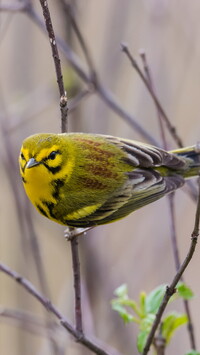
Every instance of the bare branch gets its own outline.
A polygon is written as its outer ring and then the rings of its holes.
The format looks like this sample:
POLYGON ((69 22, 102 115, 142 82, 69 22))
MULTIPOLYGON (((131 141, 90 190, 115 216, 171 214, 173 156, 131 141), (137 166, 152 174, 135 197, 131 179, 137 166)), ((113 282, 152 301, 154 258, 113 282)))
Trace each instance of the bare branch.
POLYGON ((36 335, 43 336, 49 336, 53 337, 58 329, 58 328, 61 329, 57 323, 51 321, 47 322, 47 320, 37 317, 33 314, 29 312, 16 309, 12 309, 4 308, 0 307, 0 317, 1 321, 4 318, 9 320, 13 323, 17 323, 17 325, 21 327, 25 330, 36 335), (48 333, 47 331, 48 328, 48 333))
POLYGON ((176 232, 175 218, 175 214, 174 197, 174 193, 173 193, 168 196, 169 202, 170 221, 171 224, 170 227, 171 242, 174 256, 175 266, 177 272, 180 267, 180 259, 178 247, 176 232))
POLYGON ((194 229, 191 236, 191 242, 188 254, 177 272, 170 286, 166 288, 166 291, 161 304, 157 313, 151 330, 148 337, 143 351, 143 355, 147 354, 153 341, 155 334, 161 320, 161 318, 166 307, 171 297, 176 291, 175 287, 181 278, 183 273, 187 267, 193 256, 197 243, 199 232, 199 227, 200 205, 200 176, 199 178, 199 190, 198 201, 196 211, 194 229))
POLYGON ((74 97, 70 100, 69 105, 69 111, 70 115, 75 109, 76 111, 76 109, 80 103, 81 102, 94 93, 93 92, 93 91, 86 89, 81 90, 75 97, 74 97))
MULTIPOLYGON (((144 70, 146 74, 146 80, 148 81, 149 85, 151 88, 152 92, 154 92, 154 96, 157 97, 153 82, 150 69, 148 64, 146 54, 144 50, 142 50, 141 49, 140 54, 143 64, 144 70)), ((167 143, 164 129, 163 120, 162 120, 163 118, 161 112, 156 105, 155 105, 157 112, 158 122, 160 130, 161 137, 164 149, 167 150, 167 143)))
MULTIPOLYGON (((171 231, 170 236, 171 234, 171 240, 174 257, 175 263, 176 271, 178 271, 180 267, 180 260, 178 246, 177 236, 176 232, 175 219, 174 197, 174 193, 168 196, 168 200, 170 212, 171 231)), ((196 348, 195 343, 195 339, 192 319, 188 300, 183 300, 184 306, 188 319, 188 328, 190 340, 191 348, 194 349, 196 348)), ((147 79, 152 91, 153 91, 155 96, 156 96, 156 94, 153 83, 149 66, 147 60, 146 54, 144 50, 140 50, 140 55, 142 59, 144 70, 146 74, 146 79, 147 79)), ((160 129, 161 136, 163 144, 163 148, 166 150, 168 149, 167 144, 164 127, 163 124, 163 117, 160 111, 156 105, 157 111, 158 121, 160 129)), ((161 342, 161 352, 164 351, 166 345, 165 342, 161 342)), ((157 338, 159 345, 160 343, 160 339, 162 339, 162 334, 160 334, 157 338)), ((184 283, 183 277, 181 279, 184 283)))
POLYGON ((70 240, 71 244, 72 262, 74 281, 75 301, 75 311, 76 325, 76 329, 79 333, 83 333, 82 319, 81 300, 81 291, 80 272, 80 266, 78 250, 78 236, 75 236, 70 240))
POLYGON ((27 5, 27 1, 23 0, 25 1, 20 2, 16 2, 18 3, 11 1, 9 4, 8 2, 5 4, 0 4, 0 11, 11 12, 18 12, 26 10, 27 5))
MULTIPOLYGON (((174 255, 174 259, 175 263, 176 271, 178 271, 180 267, 180 258, 179 254, 177 238, 175 222, 175 214, 174 197, 174 193, 168 196, 169 208, 170 212, 171 232, 170 231, 172 247, 174 255)), ((188 322, 187 324, 190 341, 191 347, 192 349, 196 349, 196 342, 195 340, 194 329, 191 314, 188 300, 183 300, 185 310, 188 318, 188 322)), ((184 283, 184 279, 182 276, 181 279, 184 283)))
POLYGON ((152 88, 148 81, 140 69, 136 61, 131 54, 126 44, 122 44, 121 47, 122 47, 122 51, 126 54, 132 65, 135 69, 144 83, 150 94, 156 106, 160 112, 164 119, 167 127, 173 138, 179 147, 183 147, 183 144, 181 139, 178 135, 176 129, 171 123, 167 115, 161 105, 160 102, 152 89, 152 88))
POLYGON ((100 346, 95 343, 99 342, 101 341, 94 341, 90 339, 85 335, 81 334, 71 324, 59 311, 51 302, 40 293, 36 289, 31 282, 24 278, 19 274, 2 263, 0 263, 0 271, 1 271, 9 276, 19 283, 22 287, 43 305, 46 309, 46 310, 50 312, 59 320, 61 325, 76 339, 76 341, 80 343, 93 352, 98 355, 122 355, 114 349, 108 351, 103 349, 105 346, 100 346))
POLYGON ((96 80, 96 72, 92 58, 90 52, 84 39, 82 34, 75 17, 73 8, 71 3, 68 3, 64 0, 60 0, 64 10, 70 20, 71 24, 76 35, 79 41, 81 47, 85 56, 86 61, 89 69, 90 70, 90 74, 93 78, 92 82, 96 80))
MULTIPOLYGON (((56 42, 61 51, 72 67, 81 78, 91 87, 92 87, 101 98, 114 112, 125 120, 138 134, 150 143, 154 145, 159 146, 159 144, 154 137, 149 134, 137 121, 135 117, 127 112, 117 101, 111 92, 105 87, 101 84, 99 79, 95 78, 95 83, 93 77, 84 70, 80 62, 79 58, 65 42, 60 38, 56 36, 56 42)), ((35 22, 44 33, 45 31, 45 27, 42 21, 33 8, 33 7, 29 6, 26 10, 27 15, 35 22)))
POLYGON ((67 95, 65 91, 61 66, 59 54, 57 46, 56 39, 54 31, 50 13, 47 0, 40 0, 40 3, 43 10, 43 14, 45 21, 46 27, 48 34, 51 46, 52 54, 54 61, 55 68, 56 72, 57 80, 58 85, 60 94, 60 100, 61 120, 61 131, 66 133, 67 129, 67 118, 68 112, 67 101, 67 95))

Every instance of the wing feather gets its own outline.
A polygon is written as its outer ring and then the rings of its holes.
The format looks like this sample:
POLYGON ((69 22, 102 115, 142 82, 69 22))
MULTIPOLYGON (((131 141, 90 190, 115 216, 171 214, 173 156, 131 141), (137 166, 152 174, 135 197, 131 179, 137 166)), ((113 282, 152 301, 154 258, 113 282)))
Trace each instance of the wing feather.
POLYGON ((114 144, 118 146, 122 149, 127 153, 127 157, 126 161, 135 167, 139 167, 144 168, 164 166, 169 168, 180 169, 185 167, 185 160, 181 157, 174 154, 166 151, 160 148, 155 147, 147 144, 134 141, 107 136, 107 139, 114 144))
POLYGON ((128 178, 125 184, 116 192, 101 206, 93 213, 86 217, 73 221, 68 221, 68 225, 72 224, 74 226, 86 226, 98 225, 108 223, 118 219, 120 219, 137 209, 159 199, 163 196, 175 190, 184 184, 184 180, 181 176, 175 175, 164 177, 152 169, 144 170, 146 169, 136 169, 128 174, 128 178))

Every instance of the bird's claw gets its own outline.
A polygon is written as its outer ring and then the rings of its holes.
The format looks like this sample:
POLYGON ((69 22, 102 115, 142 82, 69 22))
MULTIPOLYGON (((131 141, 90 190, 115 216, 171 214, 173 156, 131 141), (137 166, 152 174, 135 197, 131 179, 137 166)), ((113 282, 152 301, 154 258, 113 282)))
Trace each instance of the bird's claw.
POLYGON ((75 237, 79 236, 83 234, 85 235, 87 231, 91 229, 93 227, 81 228, 67 227, 65 231, 64 232, 64 237, 69 241, 73 239, 75 237))

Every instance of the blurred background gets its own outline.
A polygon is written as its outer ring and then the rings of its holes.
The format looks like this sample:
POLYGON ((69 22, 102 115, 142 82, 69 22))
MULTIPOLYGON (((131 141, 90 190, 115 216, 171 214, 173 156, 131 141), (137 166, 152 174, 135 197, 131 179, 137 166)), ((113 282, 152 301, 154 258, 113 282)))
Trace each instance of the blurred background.
MULTIPOLYGON (((23 2, 14 1, 0 1, 0 151, 0 260, 29 280, 56 305, 59 310, 74 322, 74 303, 70 245, 64 238, 64 228, 40 216, 25 196, 18 169, 18 156, 21 144, 24 138, 37 132, 60 132, 60 115, 58 90, 49 41, 45 33, 26 12, 3 11, 4 5, 12 4, 10 10, 23 2)), ((200 28, 200 1, 148 0, 100 0, 73 0, 71 4, 81 33, 86 43, 101 85, 112 94, 123 109, 133 116, 146 132, 162 145, 155 106, 143 83, 120 48, 120 43, 125 42, 142 68, 139 52, 142 47, 146 53, 156 92, 185 145, 194 145, 200 138, 200 48, 199 44, 200 28)), ((80 238, 80 250, 82 281, 84 327, 86 332, 96 336, 125 355, 137 354, 136 345, 137 328, 133 323, 125 326, 110 304, 115 289, 123 283, 127 283, 130 297, 137 299, 141 290, 149 292, 158 285, 170 282, 175 274, 175 266, 170 236, 169 202, 165 198, 144 208, 115 223, 99 227, 80 238)), ((78 355, 91 353, 76 342, 55 322, 53 330, 45 330, 43 319, 54 322, 40 304, 12 280, 1 272, 0 277, 0 351, 2 355, 49 354, 78 355)), ((145 137, 141 135, 122 118, 114 112, 95 90, 79 76, 66 59, 65 55, 61 52, 61 61, 71 109, 69 116, 69 130, 107 134, 145 141, 145 137)), ((49 5, 56 34, 76 52, 76 59, 85 73, 89 76, 89 67, 62 2, 50 0, 49 5)), ((194 224, 195 204, 183 189, 176 192, 176 225, 181 261, 189 249, 190 237, 194 224)), ((192 260, 185 273, 185 280, 195 293, 195 297, 190 303, 198 349, 200 348, 200 285, 199 280, 200 254, 199 245, 192 260)), ((182 327, 171 342, 166 354, 182 355, 191 348, 186 327, 182 327)), ((39 1, 32 1, 36 18, 44 22, 39 1)), ((184 313, 182 301, 178 301, 170 307, 184 313)), ((177 147, 167 134, 169 149, 177 147)))

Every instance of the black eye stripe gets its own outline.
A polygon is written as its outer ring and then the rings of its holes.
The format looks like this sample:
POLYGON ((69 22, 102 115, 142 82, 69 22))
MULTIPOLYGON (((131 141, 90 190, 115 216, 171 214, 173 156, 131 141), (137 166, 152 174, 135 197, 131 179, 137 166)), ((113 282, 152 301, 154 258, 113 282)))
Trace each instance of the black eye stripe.
POLYGON ((60 150, 56 150, 58 151, 53 151, 46 157, 41 160, 44 162, 46 162, 48 160, 54 160, 58 154, 62 155, 61 154, 60 150))
POLYGON ((22 160, 26 160, 23 153, 21 151, 20 156, 22 160))
POLYGON ((60 165, 56 167, 51 167, 47 165, 49 164, 44 163, 44 165, 52 174, 56 174, 57 173, 61 170, 62 166, 60 165))

